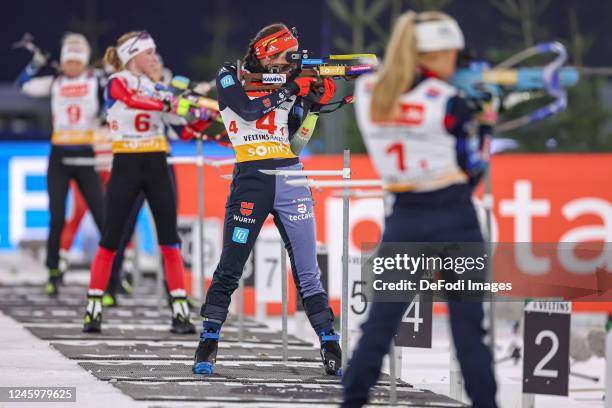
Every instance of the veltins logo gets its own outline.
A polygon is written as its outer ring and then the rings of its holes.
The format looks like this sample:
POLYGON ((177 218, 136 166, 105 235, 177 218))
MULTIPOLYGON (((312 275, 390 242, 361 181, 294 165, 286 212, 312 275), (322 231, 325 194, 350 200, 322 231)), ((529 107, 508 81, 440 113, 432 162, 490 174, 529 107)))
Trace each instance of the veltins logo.
POLYGON ((241 202, 241 204, 240 213, 244 216, 249 216, 252 214, 254 206, 254 203, 250 202, 241 202))
POLYGON ((233 231, 232 240, 233 241, 237 243, 244 244, 246 244, 248 237, 249 233, 249 229, 242 228, 238 227, 235 227, 233 231))

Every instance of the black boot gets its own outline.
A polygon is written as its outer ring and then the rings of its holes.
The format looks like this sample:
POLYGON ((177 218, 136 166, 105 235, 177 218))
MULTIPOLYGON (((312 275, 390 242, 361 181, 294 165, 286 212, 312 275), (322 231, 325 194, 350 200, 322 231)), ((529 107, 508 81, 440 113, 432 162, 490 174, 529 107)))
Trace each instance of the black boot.
POLYGON ((342 372, 341 363, 342 359, 341 354, 341 349, 339 344, 340 336, 338 335, 332 329, 328 331, 319 333, 319 336, 321 344, 321 350, 320 352, 325 369, 327 375, 332 375, 341 376, 342 372))
POLYGON ((216 361, 221 324, 204 320, 204 327, 202 332, 200 335, 200 341, 196 350, 195 355, 193 369, 193 374, 213 374, 214 370, 214 365, 216 361))
POLYGON ((191 321, 188 302, 185 296, 172 296, 171 298, 172 316, 173 314, 171 332, 177 334, 192 334, 196 333, 195 327, 191 321))
POLYGON ((117 299, 116 295, 114 293, 108 292, 103 295, 102 299, 102 303, 104 307, 116 307, 118 306, 117 299))
POLYGON ((96 295, 88 294, 88 301, 86 311, 84 318, 83 332, 88 333, 101 333, 102 315, 102 295, 96 295))
POLYGON ((62 282, 62 272, 58 269, 49 269, 49 275, 47 284, 45 286, 45 293, 49 296, 56 297, 59 293, 59 287, 62 282))

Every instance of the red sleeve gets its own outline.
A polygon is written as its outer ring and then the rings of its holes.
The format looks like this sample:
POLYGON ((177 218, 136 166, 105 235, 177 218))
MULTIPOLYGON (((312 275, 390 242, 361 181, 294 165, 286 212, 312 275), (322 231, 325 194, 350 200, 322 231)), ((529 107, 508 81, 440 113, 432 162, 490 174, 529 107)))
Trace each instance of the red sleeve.
POLYGON ((185 140, 186 141, 190 140, 195 137, 196 133, 200 133, 208 127, 212 123, 209 121, 198 120, 198 121, 189 124, 184 126, 180 136, 181 140, 185 140))
MULTIPOLYGON (((181 140, 188 141, 192 139, 196 136, 196 133, 200 133, 210 126, 212 122, 208 121, 203 121, 201 120, 184 126, 180 136, 181 140)), ((225 130, 215 136, 205 135, 204 140, 211 140, 222 146, 228 147, 232 146, 228 136, 226 130, 225 130)))
POLYGON ((164 104, 162 100, 154 98, 138 95, 136 91, 129 90, 125 81, 118 78, 114 78, 110 81, 109 88, 109 96, 113 99, 121 101, 131 108, 155 111, 164 111, 164 104))

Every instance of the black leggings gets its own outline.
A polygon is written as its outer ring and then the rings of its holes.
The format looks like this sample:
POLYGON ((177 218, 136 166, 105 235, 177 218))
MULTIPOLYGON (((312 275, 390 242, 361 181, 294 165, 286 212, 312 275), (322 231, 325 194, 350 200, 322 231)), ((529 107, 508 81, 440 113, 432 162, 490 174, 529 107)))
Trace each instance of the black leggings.
POLYGON ((114 155, 111 176, 108 184, 104 208, 105 221, 100 246, 110 250, 117 250, 126 225, 140 193, 143 193, 148 202, 156 225, 157 235, 159 245, 173 245, 180 244, 177 229, 177 210, 174 183, 171 177, 166 159, 166 153, 160 152, 154 153, 122 153, 114 155))
POLYGON ((47 253, 46 266, 51 269, 58 269, 59 259, 60 240, 65 221, 66 196, 68 192, 70 180, 75 180, 99 230, 102 230, 103 220, 103 196, 100 178, 92 166, 75 166, 63 164, 63 159, 78 157, 95 157, 92 147, 74 148, 69 148, 58 146, 52 146, 49 161, 47 177, 47 187, 49 199, 50 217, 50 225, 47 243, 47 253))
MULTIPOLYGON (((116 294, 121 283, 123 262, 126 248, 133 236, 140 211, 144 205, 145 197, 144 193, 141 192, 138 196, 131 210, 123 232, 117 252, 113 261, 112 271, 107 290, 110 294, 116 294)), ((176 177, 173 165, 168 166, 174 190, 174 199, 177 200, 178 194, 176 190, 176 177)))

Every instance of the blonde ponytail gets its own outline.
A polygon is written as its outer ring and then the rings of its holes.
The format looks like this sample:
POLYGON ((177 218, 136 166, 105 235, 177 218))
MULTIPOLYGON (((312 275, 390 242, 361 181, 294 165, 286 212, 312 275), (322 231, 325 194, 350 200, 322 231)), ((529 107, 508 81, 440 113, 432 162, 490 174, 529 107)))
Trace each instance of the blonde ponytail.
POLYGON ((114 69, 116 73, 122 70, 123 68, 122 64, 118 56, 117 49, 117 48, 113 46, 112 46, 107 47, 107 48, 103 59, 105 64, 111 65, 114 69))
POLYGON ((133 31, 124 34, 119 38, 115 46, 110 46, 107 48, 103 59, 105 64, 111 65, 114 69, 116 73, 124 69, 123 65, 120 60, 117 52, 117 48, 127 41, 139 35, 140 31, 133 31))
POLYGON ((416 44, 415 22, 417 15, 413 12, 409 11, 399 17, 394 27, 389 44, 386 49, 383 68, 374 87, 371 103, 371 116, 373 121, 386 121, 396 116, 398 109, 398 103, 401 95, 411 87, 415 78, 418 56, 416 44))

